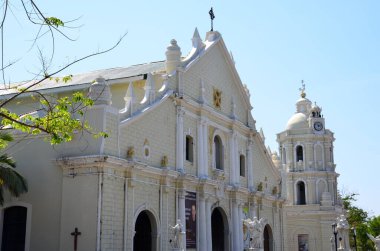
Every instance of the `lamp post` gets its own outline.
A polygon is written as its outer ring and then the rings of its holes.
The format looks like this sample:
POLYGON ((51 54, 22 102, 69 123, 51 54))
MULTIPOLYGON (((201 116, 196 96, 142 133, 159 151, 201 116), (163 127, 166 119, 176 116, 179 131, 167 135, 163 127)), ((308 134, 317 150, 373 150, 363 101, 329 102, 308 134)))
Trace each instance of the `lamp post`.
POLYGON ((357 238, 356 229, 355 227, 351 228, 353 229, 353 235, 354 239, 355 251, 357 251, 357 241, 356 236, 357 238))
POLYGON ((335 251, 337 251, 337 233, 338 233, 336 228, 337 226, 337 224, 335 223, 331 225, 332 227, 333 232, 335 240, 335 251))

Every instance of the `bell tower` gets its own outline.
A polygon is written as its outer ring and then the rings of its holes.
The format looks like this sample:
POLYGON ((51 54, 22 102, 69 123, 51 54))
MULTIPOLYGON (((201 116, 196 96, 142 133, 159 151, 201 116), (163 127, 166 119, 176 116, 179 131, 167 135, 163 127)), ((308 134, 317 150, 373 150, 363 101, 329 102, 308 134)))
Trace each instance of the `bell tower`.
POLYGON ((335 171, 335 166, 333 158, 333 143, 335 139, 333 133, 329 130, 325 128, 325 120, 322 114, 322 109, 317 105, 306 98, 305 86, 304 83, 300 89, 300 98, 296 103, 296 112, 288 121, 285 131, 277 135, 281 156, 283 177, 286 179, 286 192, 289 205, 311 205, 332 206, 337 202, 337 179, 338 175, 335 171))
POLYGON ((342 210, 337 194, 337 177, 339 176, 335 171, 335 165, 333 155, 333 143, 335 139, 333 132, 326 128, 325 119, 322 114, 322 108, 315 103, 314 104, 306 97, 305 86, 303 83, 300 89, 300 97, 296 102, 296 111, 290 118, 287 123, 285 130, 277 135, 281 162, 282 188, 283 193, 286 198, 286 204, 284 207, 284 217, 285 221, 288 246, 298 247, 301 251, 308 245, 311 250, 330 250, 329 243, 331 236, 331 225, 342 210), (323 245, 317 247, 315 243, 323 243, 323 245))
POLYGON ((325 119, 322 114, 322 108, 315 103, 314 104, 306 97, 305 86, 303 83, 300 89, 300 97, 296 103, 296 111, 290 118, 286 126, 285 130, 277 135, 277 140, 279 147, 281 165, 282 187, 283 195, 287 201, 284 207, 284 223, 286 226, 286 238, 289 246, 304 250, 307 245, 311 250, 330 250, 331 225, 342 211, 341 203, 337 195, 337 179, 339 175, 335 171, 335 167, 333 153, 333 143, 335 139, 333 132, 326 128, 325 119), (316 243, 324 243, 320 246, 316 246, 316 243))

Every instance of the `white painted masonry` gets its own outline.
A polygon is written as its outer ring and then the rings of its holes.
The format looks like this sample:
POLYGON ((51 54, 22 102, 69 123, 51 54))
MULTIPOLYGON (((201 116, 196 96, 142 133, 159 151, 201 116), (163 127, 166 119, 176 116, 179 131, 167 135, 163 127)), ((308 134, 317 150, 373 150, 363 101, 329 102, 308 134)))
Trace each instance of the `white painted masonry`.
MULTIPOLYGON (((164 61, 110 70, 101 70, 73 77, 73 82, 65 86, 59 83, 52 90, 57 96, 80 90, 97 100, 94 106, 87 112, 86 117, 95 130, 106 130, 110 137, 103 139, 94 139, 91 134, 78 135, 72 142, 53 148, 40 137, 26 137, 15 134, 23 142, 14 146, 19 171, 29 180, 30 191, 13 202, 7 194, 7 204, 0 208, 0 217, 10 205, 27 205, 28 218, 25 250, 70 250, 74 241, 70 234, 76 226, 82 234, 78 238, 78 250, 131 251, 143 247, 153 250, 175 250, 172 227, 180 220, 184 230, 181 245, 184 250, 211 251, 217 249, 235 251, 248 250, 249 241, 242 220, 247 217, 263 219, 268 229, 260 251, 297 251, 300 245, 299 236, 307 236, 309 250, 318 251, 330 250, 331 225, 342 212, 341 202, 337 192, 337 177, 333 155, 334 134, 325 127, 325 118, 319 116, 322 110, 307 99, 304 90, 296 104, 297 112, 290 119, 285 130, 277 135, 279 146, 279 155, 266 147, 264 134, 256 130, 248 88, 242 84, 233 62, 220 33, 216 31, 207 32, 205 40, 201 39, 196 29, 192 41, 193 49, 184 59, 178 43, 173 39, 167 48, 164 61), (196 213, 196 248, 187 248, 191 225, 185 219, 196 213), (186 205, 186 192, 196 192, 196 212, 186 205), (215 136, 220 138, 220 170, 216 168, 215 136), (139 240, 139 226, 147 227, 145 241, 139 240), (240 154, 245 157, 244 175, 240 176, 240 154), (193 161, 186 160, 187 147, 192 147, 193 161), (297 161, 297 146, 302 146, 302 161, 297 161), (220 91, 220 107, 216 106, 215 91, 220 91), (186 135, 193 137, 191 145, 186 144, 186 135), (322 122, 322 129, 314 125, 322 122)), ((20 97, 28 106, 19 105, 14 109, 25 112, 33 101, 28 97, 20 97)), ((41 84, 41 92, 46 91, 41 84)))

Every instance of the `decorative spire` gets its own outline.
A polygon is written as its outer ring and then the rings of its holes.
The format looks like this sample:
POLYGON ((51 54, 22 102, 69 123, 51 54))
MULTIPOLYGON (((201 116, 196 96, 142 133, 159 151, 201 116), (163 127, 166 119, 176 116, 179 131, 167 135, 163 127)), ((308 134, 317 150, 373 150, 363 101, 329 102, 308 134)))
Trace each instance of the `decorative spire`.
POLYGON ((300 96, 303 98, 305 98, 306 97, 305 88, 304 80, 301 81, 302 86, 303 87, 299 88, 300 93, 301 92, 300 96))
POLYGON ((155 86, 153 77, 151 73, 148 73, 144 89, 145 89, 145 95, 141 103, 142 104, 146 103, 151 104, 154 102, 155 96, 155 86))
POLYGON ((202 40, 200 36, 197 28, 195 28, 194 33, 192 38, 192 42, 193 48, 199 48, 201 47, 203 43, 202 44, 202 40))
POLYGON ((128 112, 128 115, 132 115, 134 111, 134 105, 137 101, 136 102, 136 97, 134 91, 133 83, 131 82, 130 81, 125 97, 124 96, 125 103, 125 107, 124 111, 128 112))

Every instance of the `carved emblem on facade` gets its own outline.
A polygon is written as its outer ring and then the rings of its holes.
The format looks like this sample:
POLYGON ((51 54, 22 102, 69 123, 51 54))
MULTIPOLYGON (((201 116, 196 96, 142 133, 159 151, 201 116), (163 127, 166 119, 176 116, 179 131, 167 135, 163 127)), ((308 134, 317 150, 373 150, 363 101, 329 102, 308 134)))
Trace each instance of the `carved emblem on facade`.
POLYGON ((213 93, 213 102, 215 107, 219 109, 221 108, 222 96, 222 91, 218 90, 219 89, 214 88, 213 93))

